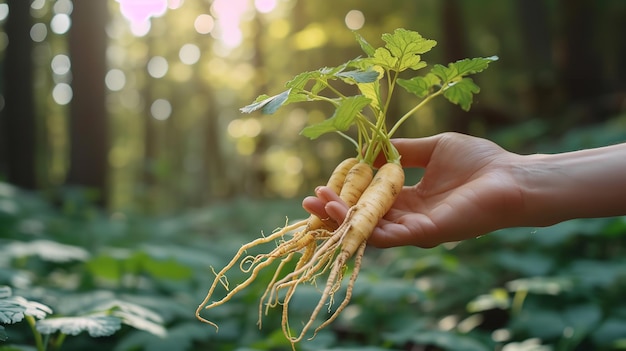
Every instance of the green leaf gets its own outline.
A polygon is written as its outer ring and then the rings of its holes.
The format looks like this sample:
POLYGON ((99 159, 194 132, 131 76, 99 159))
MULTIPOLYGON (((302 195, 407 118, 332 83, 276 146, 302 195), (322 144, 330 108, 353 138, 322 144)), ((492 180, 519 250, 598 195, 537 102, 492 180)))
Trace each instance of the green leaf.
POLYGON ((113 334, 118 330, 121 329, 121 319, 113 316, 101 316, 64 317, 52 318, 39 321, 36 324, 36 330, 43 334, 51 334, 57 332, 57 331, 67 335, 77 335, 86 330, 91 337, 96 337, 109 336, 113 334))
POLYGON ((459 60, 452 64, 453 67, 454 65, 461 76, 478 73, 486 69, 490 63, 499 59, 497 56, 490 56, 492 57, 480 58, 475 58, 459 60))
POLYGON ((297 75, 285 85, 287 87, 296 92, 300 92, 305 90, 307 84, 311 81, 315 81, 314 85, 311 89, 311 93, 316 94, 324 88, 326 87, 328 79, 334 79, 337 75, 345 70, 351 62, 350 61, 336 67, 324 67, 314 71, 303 72, 297 75))
POLYGON ((410 339, 405 341, 411 341, 420 345, 431 345, 436 346, 444 350, 467 351, 488 351, 490 348, 471 337, 454 333, 455 332, 439 331, 434 330, 432 331, 419 331, 412 335, 410 339))
POLYGON ((88 251, 78 246, 68 245, 48 240, 34 240, 27 242, 16 241, 6 245, 5 250, 13 257, 18 257, 37 256, 41 259, 48 262, 56 262, 85 261, 89 258, 90 255, 88 251))
POLYGON ((391 54, 399 60, 398 71, 402 71, 409 68, 415 70, 425 67, 427 64, 421 61, 420 55, 429 51, 438 43, 436 41, 423 38, 418 32, 408 30, 400 28, 395 30, 392 34, 383 34, 382 38, 386 43, 385 47, 388 49, 391 54))
POLYGON ((137 329, 143 330, 158 336, 165 336, 167 332, 163 326, 163 320, 161 316, 152 310, 132 302, 124 301, 117 299, 110 299, 94 305, 89 308, 88 313, 104 314, 119 318, 122 323, 133 327, 137 329))
POLYGON ((620 340, 624 339, 624 330, 626 330, 626 320, 614 317, 610 317, 603 321, 601 325, 596 328, 591 334, 591 338, 595 344, 600 345, 609 345, 620 340))
POLYGON ((297 75, 288 82, 286 83, 286 87, 297 91, 304 90, 305 86, 310 80, 318 78, 322 76, 321 70, 303 72, 297 75))
POLYGON ((207 330, 205 325, 192 321, 190 322, 179 322, 168 329, 167 338, 156 337, 148 333, 141 331, 134 331, 130 332, 117 343, 115 350, 141 350, 160 351, 183 350, 193 350, 194 342, 207 341, 207 330))
POLYGON ((388 70, 393 70, 397 66, 398 58, 393 56, 387 49, 383 48, 377 48, 371 58, 363 59, 363 61, 373 66, 380 66, 388 70))
POLYGON ((329 132, 342 131, 346 131, 353 123, 358 113, 372 101, 370 99, 362 95, 356 95, 340 100, 339 104, 336 109, 332 117, 317 124, 306 127, 302 130, 301 134, 312 139, 315 139, 324 134, 329 132))
POLYGON ((335 75, 350 84, 361 83, 369 83, 377 81, 379 77, 379 73, 372 69, 364 71, 350 71, 340 72, 335 75))
POLYGON ((510 304, 508 293, 505 289, 493 289, 490 294, 486 294, 480 295, 476 297, 471 301, 467 305, 467 310, 472 313, 480 312, 496 308, 505 309, 509 308, 510 304))
POLYGON ((8 335, 7 335, 4 327, 2 326, 0 326, 0 341, 6 341, 8 339, 8 335))
POLYGON ((382 104, 380 100, 380 87, 379 80, 371 83, 361 83, 357 84, 358 88, 362 95, 370 99, 371 100, 370 104, 372 108, 378 112, 382 104))
POLYGON ((451 102, 460 106, 463 110, 468 111, 470 108, 473 101, 473 94, 479 93, 480 89, 470 78, 464 78, 457 82, 450 83, 444 92, 444 96, 451 102))
POLYGON ((374 52, 375 52, 375 48, 371 45, 359 34, 355 32, 355 36, 357 41, 361 48, 367 55, 369 57, 373 56, 374 52))
POLYGON ((562 336, 564 330, 567 326, 561 313, 556 311, 543 308, 539 309, 524 309, 511 323, 511 327, 515 330, 519 329, 524 330, 534 337, 542 339, 550 339, 562 336))
POLYGON ((404 88, 407 92, 412 93, 421 98, 425 97, 431 93, 432 88, 441 84, 441 79, 434 74, 430 73, 423 76, 418 76, 407 80, 405 79, 397 79, 397 84, 404 88))
POLYGON ((572 289, 573 283, 571 279, 560 277, 533 277, 529 278, 522 278, 510 281, 506 283, 507 290, 515 292, 520 291, 524 291, 536 294, 557 295, 572 289))
POLYGON ((468 75, 477 73, 482 71, 488 67, 489 63, 498 60, 497 55, 485 58, 479 58, 465 59, 450 63, 447 67, 442 65, 435 65, 430 72, 441 78, 444 84, 450 83, 468 75))
POLYGON ((250 113, 257 110, 261 109, 262 113, 267 114, 272 114, 280 107, 285 103, 290 93, 290 89, 279 94, 269 97, 266 95, 262 95, 257 98, 253 103, 244 107, 240 108, 240 111, 244 113, 250 113))
POLYGON ((121 318, 122 322, 127 325, 131 326, 137 329, 145 331, 157 336, 164 337, 167 335, 167 331, 163 325, 155 322, 151 320, 135 314, 122 311, 114 311, 112 315, 121 318))
POLYGON ((582 282, 585 286, 589 286, 607 288, 618 283, 626 271, 626 263, 618 261, 608 261, 579 259, 574 261, 569 269, 569 274, 575 277, 582 282))
POLYGON ((191 278, 193 275, 191 268, 180 263, 171 257, 167 257, 157 258, 152 256, 148 253, 141 251, 137 251, 125 262, 130 271, 135 271, 139 273, 147 272, 152 276, 158 278, 176 280, 183 280, 191 278))
POLYGON ((8 298, 8 297, 12 296, 12 289, 8 286, 2 285, 4 286, 0 286, 0 299, 8 298))
POLYGON ((40 303, 28 300, 20 296, 13 296, 10 287, 6 286, 2 286, 0 290, 0 322, 4 324, 21 322, 26 315, 41 319, 45 318, 47 314, 51 314, 52 310, 47 306, 40 303))
POLYGON ((261 112, 265 114, 272 114, 287 101, 288 95, 289 97, 290 91, 288 90, 274 96, 270 101, 266 102, 264 106, 262 107, 261 112))
POLYGON ((564 312, 564 318, 568 325, 578 331, 588 332, 588 331, 592 330, 601 323, 602 317, 602 311, 598 304, 586 303, 587 304, 574 305, 567 308, 564 312))

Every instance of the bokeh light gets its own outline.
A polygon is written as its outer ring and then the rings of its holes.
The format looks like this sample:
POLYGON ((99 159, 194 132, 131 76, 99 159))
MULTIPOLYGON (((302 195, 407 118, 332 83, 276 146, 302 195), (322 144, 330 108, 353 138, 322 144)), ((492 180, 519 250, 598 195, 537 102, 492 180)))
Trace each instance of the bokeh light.
POLYGON ((35 23, 31 28, 30 32, 30 36, 33 41, 36 42, 42 42, 46 39, 48 31, 46 25, 43 23, 35 23))
POLYGON ((345 19, 345 23, 347 27, 351 30, 358 30, 362 28, 364 26, 365 22, 365 17, 363 13, 361 11, 357 10, 351 10, 346 14, 345 19))
POLYGON ((116 69, 112 69, 107 72, 105 79, 105 83, 108 89, 112 91, 119 91, 123 89, 126 83, 126 77, 123 71, 116 69))
POLYGON ((36 10, 41 10, 45 6, 46 0, 33 0, 31 3, 31 9, 36 10))
POLYGON ((64 34, 68 32, 71 26, 71 20, 68 14, 61 13, 53 16, 53 17, 50 23, 50 27, 53 32, 60 35, 64 34))
MULTIPOLYGON (((140 37, 144 36, 150 31, 151 27, 150 18, 162 16, 167 11, 168 5, 168 0, 117 0, 120 5, 120 11, 125 18, 130 22, 130 28, 133 35, 140 37)), ((181 1, 171 2, 174 8, 181 5, 181 1)))
POLYGON ((272 11, 276 8, 277 2, 276 0, 255 0, 254 2, 256 10, 261 13, 268 13, 272 11))
POLYGON ((147 66, 147 70, 150 76, 154 78, 162 78, 167 74, 169 67, 167 60, 163 57, 159 56, 153 56, 148 62, 147 66))
POLYGON ((51 61, 51 68, 54 74, 59 75, 64 75, 70 72, 71 66, 71 62, 69 56, 68 56, 64 54, 57 54, 59 55, 55 55, 51 61))
POLYGON ((262 125, 257 119, 253 119, 236 119, 232 121, 228 124, 227 130, 230 136, 234 138, 238 138, 245 137, 253 138, 259 135, 262 130, 262 125))
POLYGON ((215 26, 215 22, 214 18, 210 15, 206 14, 202 14, 198 16, 197 16, 195 21, 194 22, 194 27, 196 31, 200 34, 207 34, 211 32, 214 28, 215 26))
POLYGON ((54 101, 59 105, 67 105, 71 101, 73 97, 73 93, 72 89, 70 85, 66 83, 60 83, 55 85, 52 92, 52 96, 54 101))
POLYGON ((179 57, 182 63, 189 65, 192 65, 198 62, 200 58, 201 54, 200 48, 194 44, 190 43, 183 45, 179 51, 179 57))
POLYGON ((8 4, 3 3, 1 4, 0 5, 0 21, 2 21, 6 19, 9 13, 9 9, 8 4))
POLYGON ((123 16, 133 23, 138 23, 147 22, 152 17, 158 17, 164 14, 167 10, 168 0, 117 0, 120 4, 120 10, 123 16))
POLYGON ((301 50, 307 50, 312 49, 323 46, 327 43, 328 39, 327 35, 326 30, 319 25, 314 23, 308 26, 304 29, 293 36, 293 43, 295 48, 301 50))
POLYGON ((215 0, 211 8, 217 20, 216 25, 217 34, 214 31, 214 35, 227 47, 234 48, 240 45, 243 39, 243 34, 240 28, 241 19, 248 10, 248 0, 215 0))
POLYGON ((53 6, 53 10, 55 14, 64 14, 69 15, 72 13, 73 9, 73 4, 71 0, 57 0, 53 6))
POLYGON ((172 110, 172 105, 168 100, 164 99, 156 99, 152 104, 150 108, 151 115, 158 120, 167 120, 171 116, 172 110))
POLYGON ((134 35, 138 37, 142 37, 146 35, 150 32, 151 26, 151 25, 150 21, 146 21, 142 22, 135 22, 131 23, 131 31, 134 35))

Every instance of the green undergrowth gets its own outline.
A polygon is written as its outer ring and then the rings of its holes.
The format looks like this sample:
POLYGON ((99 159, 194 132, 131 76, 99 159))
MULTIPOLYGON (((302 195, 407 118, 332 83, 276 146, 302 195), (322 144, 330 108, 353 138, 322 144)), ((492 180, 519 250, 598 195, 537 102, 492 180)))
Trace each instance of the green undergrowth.
MULTIPOLYGON (((54 206, 43 197, 2 183, 0 187, 0 350, 240 350, 290 350, 280 328, 280 316, 273 312, 264 318, 262 330, 256 327, 258 301, 272 275, 271 269, 228 304, 214 310, 215 321, 220 325, 219 333, 196 320, 193 313, 213 277, 210 268, 223 266, 241 244, 260 234, 259 228, 268 231, 283 225, 287 214, 292 220, 304 215, 298 201, 254 201, 247 199, 232 200, 210 208, 195 210, 173 216, 153 218, 127 213, 104 214, 86 203, 75 193, 54 206)), ((344 311, 338 320, 314 339, 297 345, 302 350, 412 350, 416 349, 465 351, 508 350, 626 350, 626 217, 569 221, 547 228, 520 228, 504 230, 474 240, 427 249, 408 247, 381 250, 368 248, 350 306, 344 311)), ((320 293, 311 288, 295 295, 292 310, 296 319, 298 310, 316 302, 320 293)))

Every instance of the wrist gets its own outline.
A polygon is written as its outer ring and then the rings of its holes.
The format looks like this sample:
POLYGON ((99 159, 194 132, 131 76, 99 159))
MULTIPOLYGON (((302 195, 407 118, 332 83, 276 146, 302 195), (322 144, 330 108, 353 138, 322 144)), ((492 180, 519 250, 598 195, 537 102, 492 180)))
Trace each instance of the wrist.
POLYGON ((626 214, 626 193, 624 184, 626 175, 626 146, 622 145, 557 154, 541 154, 520 156, 514 170, 514 177, 519 185, 523 199, 520 220, 524 221, 523 226, 548 226, 567 220, 577 218, 604 217, 622 215, 626 214))

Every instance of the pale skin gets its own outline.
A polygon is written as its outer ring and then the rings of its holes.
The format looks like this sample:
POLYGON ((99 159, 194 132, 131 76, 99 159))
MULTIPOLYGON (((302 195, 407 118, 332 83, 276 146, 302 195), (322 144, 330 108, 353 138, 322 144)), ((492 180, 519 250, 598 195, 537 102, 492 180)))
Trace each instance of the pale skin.
MULTIPOLYGON (((414 185, 404 187, 391 209, 378 224, 367 243, 380 248, 408 245, 423 247, 433 247, 442 243, 474 238, 499 229, 514 227, 544 227, 575 218, 593 218, 626 215, 626 142, 604 147, 557 154, 542 154, 522 155, 510 152, 485 139, 450 132, 424 138, 392 140, 400 154, 403 167, 408 168, 416 167, 425 168, 424 176, 414 185)), ((321 186, 316 189, 316 195, 303 199, 303 208, 325 220, 343 221, 348 208, 331 189, 321 186)))

